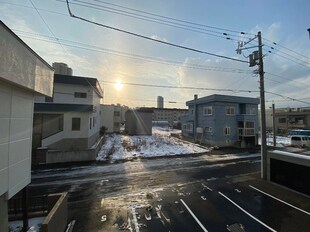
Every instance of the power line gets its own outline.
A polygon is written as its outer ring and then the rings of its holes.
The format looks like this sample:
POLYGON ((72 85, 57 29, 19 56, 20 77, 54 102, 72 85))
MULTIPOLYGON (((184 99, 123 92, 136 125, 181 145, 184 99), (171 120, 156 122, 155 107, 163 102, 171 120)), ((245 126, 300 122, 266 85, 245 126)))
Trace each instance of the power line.
POLYGON ((310 104, 309 102, 301 101, 303 100, 298 100, 298 99, 286 96, 272 92, 268 91, 265 91, 265 93, 281 97, 285 99, 287 99, 293 101, 299 102, 305 104, 310 105, 310 104))
POLYGON ((48 36, 35 33, 27 32, 13 29, 22 37, 54 43, 62 41, 62 45, 68 46, 76 48, 88 50, 97 52, 101 52, 119 56, 140 60, 153 62, 168 65, 181 65, 182 67, 201 70, 221 72, 238 73, 252 73, 252 71, 250 70, 234 68, 227 68, 223 67, 211 66, 195 64, 184 64, 183 62, 179 61, 168 60, 155 57, 141 55, 137 54, 118 51, 100 47, 69 40, 59 38, 55 38, 48 36), (76 44, 80 46, 76 46, 76 44))
MULTIPOLYGON (((223 32, 207 29, 206 28, 206 27, 197 26, 192 23, 189 24, 189 25, 182 23, 175 22, 170 19, 166 20, 167 17, 157 15, 156 17, 152 17, 135 13, 130 12, 113 8, 87 2, 79 0, 73 0, 78 3, 71 2, 71 4, 85 7, 98 10, 116 14, 134 18, 163 25, 169 26, 190 31, 204 34, 230 40, 233 40, 238 41, 232 38, 233 37, 237 37, 239 38, 241 36, 229 34, 227 32, 223 32), (158 17, 160 18, 155 18, 158 17), (165 19, 160 19, 163 18, 165 19)), ((145 12, 142 14, 154 15, 145 12)), ((64 2, 63 0, 55 0, 57 1, 64 2)), ((117 7, 124 8, 120 6, 119 6, 117 7)), ((131 10, 133 10, 132 7, 131 10)), ((117 4, 112 4, 115 5, 117 4)), ((244 32, 243 35, 245 34, 244 32)))
POLYGON ((168 42, 149 37, 143 35, 128 31, 124 30, 114 27, 103 24, 96 22, 92 21, 82 17, 76 16, 71 12, 70 7, 68 0, 66 0, 67 4, 68 11, 71 17, 99 26, 109 29, 113 30, 127 34, 137 37, 156 42, 175 47, 182 49, 188 50, 190 51, 208 55, 216 57, 230 60, 244 63, 248 63, 248 61, 246 61, 234 58, 221 55, 196 49, 168 42))
POLYGON ((129 10, 141 13, 148 15, 151 15, 157 17, 163 18, 171 20, 178 22, 184 23, 201 27, 203 27, 218 30, 234 33, 245 35, 245 34, 252 35, 252 34, 241 31, 239 31, 228 29, 202 24, 197 23, 179 19, 174 18, 148 12, 132 8, 126 7, 119 5, 111 3, 106 2, 101 0, 93 0, 93 1, 102 3, 108 5, 115 6, 120 8, 129 10))
MULTIPOLYGON (((182 89, 199 90, 214 91, 239 92, 252 93, 256 93, 260 91, 255 90, 237 90, 233 89, 215 88, 197 87, 179 86, 160 85, 150 84, 131 83, 122 82, 123 85, 135 86, 144 87, 160 88, 175 89, 182 89)), ((115 84, 118 82, 111 81, 107 81, 101 80, 103 81, 99 81, 99 82, 111 84, 115 84)))

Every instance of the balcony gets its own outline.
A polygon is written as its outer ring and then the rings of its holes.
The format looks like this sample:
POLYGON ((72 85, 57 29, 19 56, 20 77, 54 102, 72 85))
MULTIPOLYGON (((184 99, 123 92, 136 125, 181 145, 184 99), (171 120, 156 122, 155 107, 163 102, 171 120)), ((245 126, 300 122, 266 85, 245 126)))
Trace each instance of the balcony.
POLYGON ((250 137, 255 136, 255 129, 253 128, 238 128, 238 135, 244 137, 250 137))

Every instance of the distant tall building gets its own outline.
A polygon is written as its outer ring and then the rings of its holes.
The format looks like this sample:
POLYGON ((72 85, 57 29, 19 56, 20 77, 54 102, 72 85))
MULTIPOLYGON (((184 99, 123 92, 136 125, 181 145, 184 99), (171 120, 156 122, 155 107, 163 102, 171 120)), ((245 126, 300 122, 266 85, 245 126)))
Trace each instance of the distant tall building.
POLYGON ((164 108, 164 98, 162 96, 158 96, 157 99, 157 108, 164 108))
POLYGON ((55 70, 55 74, 65 75, 72 76, 73 74, 72 68, 69 68, 67 64, 64 63, 54 62, 52 65, 55 70))

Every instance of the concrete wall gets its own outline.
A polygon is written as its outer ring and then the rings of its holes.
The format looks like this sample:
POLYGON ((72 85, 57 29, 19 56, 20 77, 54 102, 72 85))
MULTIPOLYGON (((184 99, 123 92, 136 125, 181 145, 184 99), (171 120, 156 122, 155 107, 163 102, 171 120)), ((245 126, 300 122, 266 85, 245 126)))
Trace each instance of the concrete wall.
POLYGON ((53 163, 77 162, 86 161, 92 161, 96 160, 97 155, 99 151, 101 148, 103 141, 102 137, 101 139, 97 144, 97 146, 91 149, 85 150, 65 151, 51 151, 43 152, 39 155, 42 157, 37 157, 40 159, 44 162, 48 164, 53 163))
POLYGON ((61 194, 50 194, 48 197, 48 207, 50 208, 49 213, 42 224, 42 231, 45 232, 52 232, 65 231, 67 224, 68 213, 67 200, 68 196, 66 192, 61 194))

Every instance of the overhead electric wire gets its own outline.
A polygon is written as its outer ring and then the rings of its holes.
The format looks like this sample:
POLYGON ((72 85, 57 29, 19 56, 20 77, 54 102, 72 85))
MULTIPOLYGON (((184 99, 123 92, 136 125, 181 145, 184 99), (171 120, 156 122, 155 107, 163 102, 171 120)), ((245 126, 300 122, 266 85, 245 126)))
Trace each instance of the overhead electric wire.
POLYGON ((223 67, 213 66, 194 64, 184 64, 184 62, 171 60, 162 59, 155 57, 148 56, 131 53, 124 52, 100 47, 83 43, 78 42, 59 38, 56 38, 44 35, 13 29, 17 34, 22 37, 27 38, 43 41, 52 43, 61 42, 63 45, 71 47, 76 48, 93 51, 96 52, 100 52, 120 56, 140 60, 162 64, 169 65, 176 65, 181 66, 187 68, 218 72, 241 73, 252 73, 252 71, 250 70, 234 68, 227 68, 223 67))
MULTIPOLYGON (((244 35, 246 34, 251 35, 253 35, 252 34, 241 31, 239 31, 228 29, 217 27, 207 25, 193 22, 188 21, 174 18, 162 15, 156 14, 149 12, 144 11, 135 9, 133 8, 126 7, 119 5, 111 3, 106 2, 101 0, 93 0, 93 1, 102 3, 108 5, 115 6, 120 8, 129 10, 141 13, 148 15, 157 16, 155 17, 163 18, 171 20, 178 22, 184 23, 197 26, 202 27, 228 32, 244 35)), ((78 0, 73 0, 76 1, 78 0)))
POLYGON ((88 23, 103 27, 109 29, 127 34, 144 39, 160 43, 174 47, 194 52, 208 55, 216 57, 230 60, 244 63, 248 63, 248 61, 246 61, 234 58, 205 51, 184 46, 153 38, 147 36, 132 32, 121 29, 93 21, 79 16, 76 16, 71 12, 70 7, 68 0, 65 1, 67 1, 67 5, 68 11, 71 17, 75 18, 88 23))
MULTIPOLYGON (((215 91, 219 91, 236 92, 240 92, 253 93, 257 93, 261 91, 255 90, 245 90, 239 89, 241 90, 228 89, 214 88, 198 87, 180 86, 161 85, 151 84, 132 83, 126 82, 122 82, 123 85, 135 86, 144 87, 160 88, 175 89, 183 89, 198 90, 215 91)), ((111 84, 115 84, 118 82, 110 81, 106 81, 103 80, 99 81, 99 82, 111 84)))
MULTIPOLYGON (((107 12, 121 15, 138 19, 163 25, 169 26, 190 31, 204 34, 230 40, 239 41, 231 37, 240 37, 240 35, 236 35, 228 34, 227 32, 223 32, 207 29, 204 27, 198 27, 192 24, 191 25, 187 25, 183 23, 179 23, 171 21, 169 21, 165 19, 157 18, 139 14, 126 11, 100 5, 87 2, 79 0, 74 0, 71 4, 85 7, 98 10, 107 12)), ((63 0, 57 0, 55 1, 66 2, 63 0)))
POLYGON ((308 57, 300 53, 293 50, 282 45, 271 40, 264 37, 263 39, 271 43, 276 46, 278 46, 291 52, 296 54, 297 55, 301 56, 307 59, 310 59, 310 57, 308 57))

